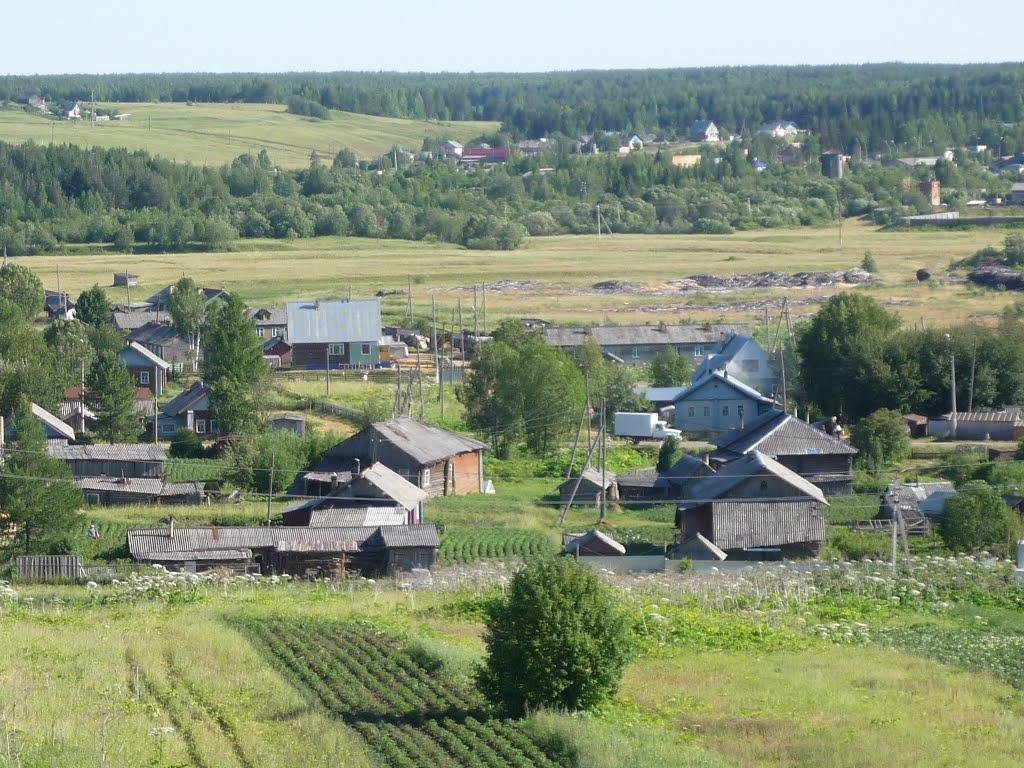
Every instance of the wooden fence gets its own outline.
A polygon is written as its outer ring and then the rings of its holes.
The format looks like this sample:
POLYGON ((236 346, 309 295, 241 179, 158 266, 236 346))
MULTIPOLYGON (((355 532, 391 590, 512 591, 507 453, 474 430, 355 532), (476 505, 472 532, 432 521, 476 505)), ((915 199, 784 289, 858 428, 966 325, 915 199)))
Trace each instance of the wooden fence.
POLYGON ((85 570, 77 556, 63 555, 42 555, 40 556, 18 556, 15 561, 15 570, 20 581, 44 582, 71 582, 83 580, 86 576, 85 570))

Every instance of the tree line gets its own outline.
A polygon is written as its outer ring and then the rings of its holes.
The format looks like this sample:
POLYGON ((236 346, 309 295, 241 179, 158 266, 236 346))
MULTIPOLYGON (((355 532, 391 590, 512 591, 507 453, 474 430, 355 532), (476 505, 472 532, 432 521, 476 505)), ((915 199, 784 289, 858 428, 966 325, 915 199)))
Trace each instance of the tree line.
POLYGON ((46 75, 0 77, 0 99, 12 100, 28 92, 38 92, 54 100, 95 98, 100 101, 127 102, 171 101, 289 103, 309 111, 312 106, 375 115, 424 119, 499 121, 510 134, 534 138, 559 133, 572 136, 599 131, 659 131, 684 137, 692 121, 709 118, 730 131, 748 133, 767 120, 790 119, 811 130, 836 149, 882 151, 892 142, 921 146, 950 140, 961 143, 987 126, 990 144, 999 139, 1002 124, 1024 120, 1024 108, 1019 95, 1024 88, 1024 65, 1017 63, 953 65, 887 63, 862 65, 725 67, 647 70, 558 72, 527 74, 384 73, 176 74, 46 75))
POLYGON ((597 204, 610 231, 625 233, 725 233, 756 228, 822 225, 842 215, 863 215, 883 206, 896 214, 930 210, 930 204, 910 181, 937 176, 944 184, 946 199, 954 208, 965 203, 980 187, 996 190, 1010 186, 964 155, 957 165, 943 161, 933 169, 882 168, 855 163, 843 181, 828 180, 819 173, 816 140, 806 142, 804 162, 786 166, 775 159, 780 141, 760 137, 720 149, 705 148, 701 163, 692 169, 673 166, 668 152, 584 157, 553 153, 538 157, 517 156, 505 165, 466 169, 441 160, 415 164, 403 160, 395 170, 361 167, 352 152, 343 148, 333 159, 311 155, 309 167, 295 172, 277 168, 267 153, 245 154, 223 167, 198 167, 123 149, 86 149, 69 145, 0 144, 0 244, 11 255, 51 252, 72 243, 103 243, 118 251, 226 250, 238 238, 292 238, 333 235, 441 241, 489 251, 515 249, 528 236, 595 232, 597 204), (768 169, 757 173, 751 159, 767 158, 768 169))

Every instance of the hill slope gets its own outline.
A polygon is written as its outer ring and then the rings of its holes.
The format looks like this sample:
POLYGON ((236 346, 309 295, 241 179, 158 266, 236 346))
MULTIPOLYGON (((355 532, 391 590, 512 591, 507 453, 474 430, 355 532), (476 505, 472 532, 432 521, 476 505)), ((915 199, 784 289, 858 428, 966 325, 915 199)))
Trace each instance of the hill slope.
POLYGON ((308 166, 310 154, 315 150, 326 160, 346 146, 362 158, 373 158, 396 145, 414 151, 419 150, 425 137, 452 138, 462 141, 496 130, 499 124, 487 122, 441 122, 370 116, 334 111, 330 120, 317 120, 288 113, 283 105, 261 104, 234 104, 134 103, 100 106, 131 114, 131 121, 100 123, 94 126, 87 121, 56 120, 18 110, 0 110, 0 139, 16 143, 30 140, 39 143, 55 142, 108 148, 123 147, 133 150, 141 149, 176 160, 208 165, 224 164, 241 154, 266 149, 275 163, 287 169, 308 166))

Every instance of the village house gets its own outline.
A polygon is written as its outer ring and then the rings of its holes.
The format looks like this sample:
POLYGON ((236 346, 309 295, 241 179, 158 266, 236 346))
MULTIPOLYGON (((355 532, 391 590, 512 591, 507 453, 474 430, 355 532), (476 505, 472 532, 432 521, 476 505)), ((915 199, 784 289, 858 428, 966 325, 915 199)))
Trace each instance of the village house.
POLYGON ((166 483, 159 478, 119 477, 90 477, 76 478, 75 483, 82 491, 87 503, 91 505, 116 506, 155 505, 192 505, 201 504, 206 497, 205 484, 196 482, 166 483))
POLYGON ((66 120, 76 120, 81 118, 81 107, 79 101, 67 101, 64 106, 62 113, 66 120))
POLYGON ((709 464, 692 455, 683 455, 671 468, 660 472, 654 467, 635 470, 631 472, 617 475, 616 479, 620 502, 625 504, 634 503, 656 503, 663 500, 678 500, 683 498, 686 489, 695 481, 715 473, 709 464))
MULTIPOLYGON (((89 393, 88 389, 79 386, 65 389, 63 398, 58 405, 58 414, 61 419, 72 427, 79 434, 89 431, 94 423, 96 418, 95 414, 89 407, 86 402, 89 393)), ((140 433, 144 431, 147 418, 153 414, 153 394, 149 387, 137 387, 134 394, 133 409, 139 416, 140 424, 139 428, 140 433)))
POLYGON ((674 426, 688 433, 715 434, 742 428, 755 418, 773 409, 775 404, 773 400, 729 375, 727 371, 716 370, 703 376, 674 399, 674 426))
POLYGON ((740 382, 761 393, 773 395, 778 382, 778 376, 771 357, 752 336, 741 334, 733 334, 716 350, 702 360, 691 380, 696 383, 715 372, 725 372, 729 378, 740 382))
MULTIPOLYGON (((63 445, 76 441, 76 432, 73 427, 54 414, 34 403, 30 403, 30 412, 43 429, 44 435, 50 446, 63 445)), ((10 439, 14 425, 13 418, 3 420, 3 440, 0 440, 0 448, 3 442, 10 439)))
MULTIPOLYGON (((156 293, 149 297, 146 301, 152 308, 167 310, 170 295, 176 290, 176 286, 172 284, 166 286, 156 293)), ((200 287, 197 290, 201 293, 206 304, 217 303, 223 303, 228 296, 228 292, 223 289, 200 287)))
POLYGON ((616 474, 607 470, 602 477, 602 471, 587 466, 580 475, 571 477, 563 481, 558 487, 561 503, 565 504, 571 502, 576 505, 599 505, 603 498, 607 501, 616 501, 618 497, 618 490, 616 482, 616 474))
POLYGON ((718 128, 713 121, 707 120, 698 120, 693 123, 689 131, 689 137, 691 141, 702 142, 716 143, 721 140, 720 133, 718 128))
POLYGON ((51 456, 67 463, 74 478, 98 477, 121 478, 142 478, 163 479, 167 457, 163 445, 152 443, 137 444, 49 445, 48 449, 51 456))
POLYGON ((149 349, 134 341, 130 341, 119 353, 119 358, 124 364, 135 381, 137 387, 147 387, 159 397, 163 394, 167 379, 167 374, 172 365, 149 349))
POLYGON ((1016 205, 1024 205, 1024 182, 1014 182, 1011 187, 1010 203, 1016 205))
POLYGON ((773 138, 786 139, 790 139, 794 138, 801 133, 800 129, 791 121, 777 121, 762 124, 758 129, 757 133, 759 134, 772 136, 773 138))
POLYGON ((176 373, 187 370, 194 370, 196 362, 196 350, 190 347, 189 343, 179 335, 172 325, 162 322, 148 322, 135 330, 130 332, 127 337, 129 344, 136 343, 150 351, 170 365, 169 371, 176 373))
POLYGON ((653 326, 600 326, 584 328, 546 328, 542 332, 548 344, 573 353, 589 340, 593 340, 610 360, 631 365, 643 365, 649 363, 658 353, 672 349, 682 355, 697 359, 702 358, 732 334, 749 334, 751 326, 743 324, 688 325, 669 325, 664 323, 653 326))
POLYGON ((432 496, 457 495, 484 492, 483 453, 488 447, 485 443, 406 417, 374 423, 327 451, 312 472, 300 476, 292 487, 292 495, 324 495, 330 492, 335 481, 332 476, 338 474, 338 482, 348 482, 344 473, 349 473, 349 479, 377 461, 432 496))
POLYGON ((272 368, 291 367, 293 359, 293 351, 292 346, 278 336, 275 336, 264 340, 262 347, 262 355, 265 362, 272 368))
POLYGON ((453 140, 447 140, 442 144, 441 151, 442 155, 446 158, 459 158, 463 153, 464 147, 460 142, 453 140))
POLYGON ((256 328, 257 336, 261 339, 268 339, 277 337, 287 341, 288 317, 287 309, 279 308, 266 308, 262 307, 248 312, 247 316, 252 320, 256 328))
POLYGON ((852 494, 853 472, 853 457, 858 451, 839 438, 781 411, 772 410, 749 421, 744 428, 723 434, 713 440, 718 449, 710 455, 711 466, 722 467, 756 450, 772 458, 820 488, 828 495, 852 494))
POLYGON ((48 319, 52 321, 61 319, 66 320, 71 320, 75 319, 76 313, 75 304, 71 301, 70 296, 67 292, 61 292, 46 290, 44 292, 44 310, 48 319))
POLYGON ((392 575, 434 566, 440 541, 434 525, 367 526, 347 527, 273 526, 181 528, 172 524, 163 528, 129 530, 126 535, 128 551, 136 562, 161 565, 171 570, 194 572, 216 569, 261 573, 265 575, 289 574, 301 577, 343 577, 346 572, 356 572, 367 576, 392 575))
POLYGON ((899 515, 905 525, 913 527, 918 526, 923 522, 930 523, 937 522, 944 514, 945 503, 955 494, 954 483, 943 481, 920 483, 893 483, 888 486, 882 497, 878 518, 892 521, 899 515))
POLYGON ((428 493, 378 461, 374 463, 358 474, 346 473, 343 480, 335 473, 330 477, 330 492, 307 500, 283 511, 284 525, 318 525, 341 524, 336 521, 346 518, 341 512, 351 511, 366 516, 369 510, 380 509, 382 517, 371 517, 372 522, 365 522, 360 525, 411 524, 421 524, 428 493))
POLYGON ((111 312, 111 322, 115 328, 125 334, 129 334, 151 323, 165 325, 169 324, 170 316, 166 310, 161 311, 146 309, 138 309, 126 310, 118 309, 111 312))
POLYGON ((381 336, 381 316, 379 299, 355 301, 318 301, 290 302, 287 306, 287 339, 292 348, 292 364, 297 367, 322 370, 327 368, 372 367, 379 363, 379 344, 381 336))
POLYGON ((16 103, 32 108, 44 113, 48 111, 46 98, 37 93, 28 93, 20 95, 16 100, 16 103))
POLYGON ((161 439, 170 439, 180 429, 189 429, 202 437, 219 436, 219 428, 216 421, 215 410, 211 402, 212 394, 211 389, 200 380, 163 406, 159 415, 159 435, 161 439))
POLYGON ((459 157, 460 164, 492 164, 505 163, 515 154, 511 148, 495 148, 487 146, 482 146, 473 148, 465 148, 459 157))
POLYGON ((685 542, 699 534, 725 552, 736 554, 748 549, 779 548, 792 554, 816 553, 824 540, 824 508, 828 503, 821 489, 770 457, 755 451, 721 468, 715 473, 693 481, 684 492, 685 501, 678 506, 675 525, 680 529, 679 542, 685 542))

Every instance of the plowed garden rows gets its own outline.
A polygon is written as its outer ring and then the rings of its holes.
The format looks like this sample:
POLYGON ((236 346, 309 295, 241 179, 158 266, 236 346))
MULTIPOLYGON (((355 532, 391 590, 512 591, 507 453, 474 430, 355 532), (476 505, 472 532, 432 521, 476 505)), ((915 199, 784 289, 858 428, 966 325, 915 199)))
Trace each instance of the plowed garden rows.
POLYGON ((445 531, 439 553, 439 559, 446 564, 458 563, 467 564, 483 559, 528 558, 553 553, 554 545, 544 533, 529 531, 514 531, 498 529, 477 529, 453 528, 445 531))
POLYGON ((389 637, 355 625, 299 622, 287 619, 271 619, 247 624, 251 636, 269 652, 294 683, 312 693, 323 705, 353 727, 388 768, 422 768, 442 766, 473 768, 560 768, 565 764, 552 760, 518 722, 487 717, 483 702, 476 692, 435 675, 389 637))

